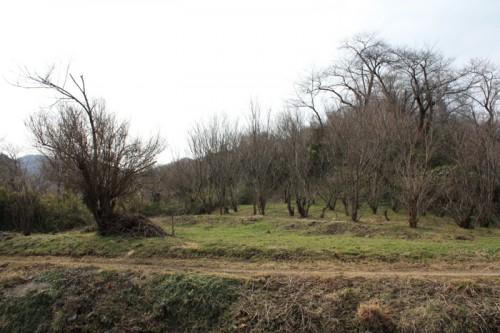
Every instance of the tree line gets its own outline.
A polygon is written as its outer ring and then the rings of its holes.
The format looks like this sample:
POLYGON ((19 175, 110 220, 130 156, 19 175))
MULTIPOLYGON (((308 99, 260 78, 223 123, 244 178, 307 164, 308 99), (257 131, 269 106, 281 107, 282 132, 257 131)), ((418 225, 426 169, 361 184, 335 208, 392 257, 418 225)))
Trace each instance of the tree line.
POLYGON ((498 114, 498 102, 500 98, 500 70, 487 59, 473 59, 463 66, 456 66, 453 61, 432 48, 415 49, 404 46, 394 46, 373 35, 365 34, 348 39, 339 49, 340 56, 330 65, 314 72, 297 85, 296 98, 287 101, 284 110, 273 116, 263 110, 257 101, 251 101, 244 123, 241 127, 219 115, 193 126, 188 136, 190 157, 177 160, 156 171, 156 192, 161 186, 163 195, 178 202, 186 212, 210 213, 236 211, 242 196, 253 205, 255 214, 264 214, 269 200, 277 198, 286 202, 290 215, 308 216, 311 205, 316 202, 324 203, 323 215, 327 209, 337 209, 337 201, 352 221, 358 221, 360 205, 365 204, 376 214, 382 205, 396 211, 403 208, 408 215, 409 226, 415 228, 421 216, 427 212, 450 216, 460 227, 489 226, 498 215, 499 185, 498 171, 500 144, 498 114))

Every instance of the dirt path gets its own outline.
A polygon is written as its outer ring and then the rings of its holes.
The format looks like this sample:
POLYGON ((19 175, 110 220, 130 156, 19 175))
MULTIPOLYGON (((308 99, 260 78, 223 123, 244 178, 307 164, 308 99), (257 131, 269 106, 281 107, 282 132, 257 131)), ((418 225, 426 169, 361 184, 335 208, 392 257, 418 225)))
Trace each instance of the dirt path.
POLYGON ((500 278, 500 264, 488 262, 482 263, 436 263, 428 265, 411 265, 403 263, 375 263, 365 262, 349 263, 320 261, 314 262, 251 262, 210 259, 163 259, 157 258, 153 259, 133 258, 128 257, 120 258, 85 257, 81 258, 46 256, 0 256, 0 274, 3 270, 1 267, 14 266, 22 267, 31 266, 49 266, 75 268, 80 267, 92 267, 121 270, 131 270, 145 272, 195 273, 204 274, 212 274, 236 277, 249 277, 278 275, 307 277, 308 276, 330 277, 340 275, 353 277, 396 276, 443 277, 489 277, 500 278))

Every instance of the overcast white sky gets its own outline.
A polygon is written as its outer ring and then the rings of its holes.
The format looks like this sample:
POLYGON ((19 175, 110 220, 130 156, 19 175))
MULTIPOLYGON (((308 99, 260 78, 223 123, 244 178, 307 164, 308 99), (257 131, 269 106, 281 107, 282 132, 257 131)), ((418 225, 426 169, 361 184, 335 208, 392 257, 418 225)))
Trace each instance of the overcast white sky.
POLYGON ((315 67, 320 67, 331 62, 341 41, 359 32, 376 32, 390 43, 416 46, 431 45, 461 63, 471 57, 487 57, 500 65, 500 0, 420 0, 416 1, 394 0, 215 0, 169 1, 89 0, 83 1, 61 0, 18 0, 3 2, 0 6, 0 138, 29 150, 31 140, 23 122, 41 107, 50 104, 52 93, 15 88, 7 82, 16 80, 20 65, 43 72, 49 64, 71 64, 71 73, 77 76, 84 74, 90 95, 105 98, 109 110, 130 121, 132 134, 146 136, 159 131, 170 145, 159 161, 168 162, 171 148, 184 155, 187 131, 196 121, 222 111, 234 118, 247 112, 251 97, 257 97, 263 106, 279 112, 283 100, 293 95, 295 84, 315 67))

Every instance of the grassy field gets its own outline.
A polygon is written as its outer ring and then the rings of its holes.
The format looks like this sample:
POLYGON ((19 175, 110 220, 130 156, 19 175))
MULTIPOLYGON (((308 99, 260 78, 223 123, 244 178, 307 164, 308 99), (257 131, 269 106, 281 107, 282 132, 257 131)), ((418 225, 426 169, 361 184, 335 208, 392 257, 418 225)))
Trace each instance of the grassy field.
MULTIPOLYGON (((364 211, 360 223, 349 222, 342 213, 328 212, 325 218, 319 219, 319 206, 313 207, 311 217, 304 219, 287 217, 284 205, 270 205, 267 216, 251 216, 251 207, 243 206, 238 213, 223 215, 174 217, 175 236, 159 239, 104 237, 82 230, 53 234, 17 235, 0 243, 0 332, 416 332, 500 332, 499 277, 500 228, 464 230, 459 228, 449 219, 424 215, 417 230, 408 228, 404 215, 391 214, 391 221, 364 211)), ((171 233, 172 217, 159 217, 154 220, 171 233)))
MULTIPOLYGON (((361 222, 349 222, 342 213, 331 212, 323 219, 319 218, 318 206, 307 219, 286 217, 284 205, 272 205, 267 216, 251 216, 251 207, 243 206, 238 213, 227 215, 182 216, 174 218, 175 236, 164 239, 131 239, 120 237, 100 237, 91 232, 76 231, 56 234, 36 234, 26 237, 20 235, 0 243, 0 255, 50 255, 119 257, 124 255, 143 258, 160 257, 180 258, 203 257, 261 260, 365 260, 390 262, 403 261, 496 261, 500 250, 500 229, 495 227, 487 229, 479 228, 468 230, 460 229, 449 219, 430 216, 423 217, 419 228, 410 230, 403 215, 391 215, 391 222, 380 216, 364 213, 361 222)), ((172 221, 170 217, 156 218, 157 222, 170 232, 172 221)))

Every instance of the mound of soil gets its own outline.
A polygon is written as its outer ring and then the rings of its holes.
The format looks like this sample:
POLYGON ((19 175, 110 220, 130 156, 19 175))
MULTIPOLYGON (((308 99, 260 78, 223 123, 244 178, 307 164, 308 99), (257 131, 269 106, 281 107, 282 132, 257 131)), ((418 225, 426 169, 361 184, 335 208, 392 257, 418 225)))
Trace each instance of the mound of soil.
POLYGON ((364 236, 371 233, 369 232, 373 231, 368 227, 355 222, 335 222, 327 225, 324 231, 324 233, 328 235, 333 234, 342 234, 351 233, 357 236, 364 236))
POLYGON ((159 226, 149 219, 142 215, 120 215, 116 214, 107 218, 101 222, 98 228, 98 234, 102 236, 119 236, 140 237, 144 237, 148 238, 153 237, 166 237, 167 233, 159 226))

